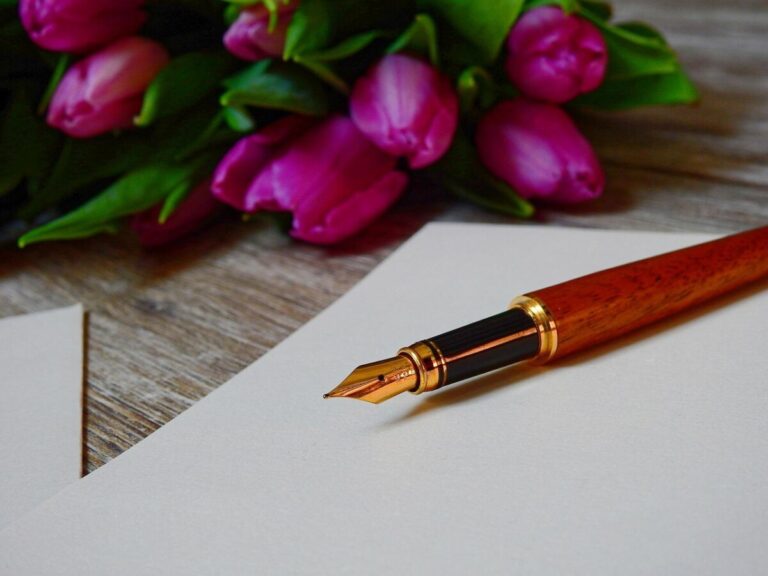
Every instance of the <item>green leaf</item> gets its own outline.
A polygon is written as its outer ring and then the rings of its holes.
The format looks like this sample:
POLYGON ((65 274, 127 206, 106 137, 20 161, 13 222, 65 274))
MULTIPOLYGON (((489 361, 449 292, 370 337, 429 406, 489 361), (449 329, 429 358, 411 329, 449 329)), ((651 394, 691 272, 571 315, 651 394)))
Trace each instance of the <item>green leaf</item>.
POLYGON ((576 11, 578 6, 578 0, 526 0, 523 11, 526 11, 543 6, 552 5, 559 6, 565 12, 570 14, 576 11))
POLYGON ((177 192, 180 187, 191 187, 195 184, 202 161, 182 165, 167 163, 152 164, 130 172, 114 183, 100 194, 73 211, 60 218, 28 232, 18 240, 19 247, 42 241, 87 237, 100 232, 110 232, 115 230, 119 219, 129 214, 145 210, 156 204, 172 193, 177 192))
POLYGON ((225 121, 230 128, 236 132, 245 133, 252 131, 255 128, 256 124, 253 118, 245 107, 231 105, 222 108, 222 113, 225 121))
POLYGON ((471 142, 464 134, 457 133, 450 149, 438 163, 426 169, 429 176, 436 180, 453 195, 479 205, 488 209, 521 218, 528 218, 534 214, 534 206, 522 198, 507 184, 491 175, 481 163, 471 142))
POLYGON ((526 3, 525 10, 544 5, 553 5, 561 7, 565 12, 575 12, 589 20, 599 28, 606 43, 609 55, 606 76, 607 80, 620 79, 643 75, 672 73, 678 67, 676 54, 663 39, 660 34, 647 25, 634 23, 614 25, 606 21, 610 16, 610 4, 596 0, 534 0, 526 3))
POLYGON ((192 186, 188 186, 186 181, 181 183, 181 184, 171 191, 165 199, 159 215, 158 222, 164 224, 178 207, 186 198, 192 190, 192 186))
POLYGON ((37 111, 38 114, 42 115, 47 108, 51 98, 68 68, 70 61, 70 54, 60 54, 55 68, 52 74, 49 82, 38 106, 37 111))
POLYGON ((405 27, 414 17, 414 0, 390 0, 386 2, 362 2, 358 0, 303 0, 292 16, 287 32, 283 58, 300 64, 338 91, 345 94, 349 91, 347 80, 358 75, 360 71, 341 66, 340 62, 358 57, 379 37, 395 37, 396 31, 405 27), (339 71, 344 67, 344 75, 339 71))
POLYGON ((148 130, 123 132, 118 135, 111 134, 87 139, 67 139, 48 177, 38 191, 31 193, 29 201, 19 210, 19 218, 30 219, 43 210, 52 207, 74 194, 135 169, 150 161, 179 161, 187 158, 204 148, 232 141, 238 135, 228 130, 222 134, 221 128, 220 108, 214 101, 209 104, 199 105, 185 113, 182 123, 177 117, 158 119, 148 130))
POLYGON ((325 115, 328 110, 328 96, 322 82, 311 73, 294 64, 263 60, 253 65, 224 82, 228 90, 221 96, 221 104, 225 106, 249 106, 286 111, 309 115, 325 115))
POLYGON ((637 36, 641 36, 649 40, 656 42, 658 45, 668 47, 669 45, 661 33, 646 23, 631 21, 616 24, 616 27, 629 32, 637 36))
POLYGON ((491 73, 487 70, 479 66, 472 66, 462 71, 457 80, 457 90, 460 102, 461 110, 465 113, 471 113, 477 110, 484 110, 491 106, 497 99, 500 91, 491 73))
POLYGON ((600 0, 578 0, 578 4, 585 9, 589 10, 594 16, 603 20, 606 21, 610 20, 613 14, 613 9, 610 3, 600 0))
POLYGON ((306 54, 295 54, 291 60, 302 65, 332 87, 343 94, 347 94, 350 90, 347 82, 338 74, 333 65, 334 62, 353 57, 369 46, 376 40, 387 35, 384 31, 372 30, 351 37, 328 49, 306 54))
POLYGON ((223 52, 195 52, 183 55, 171 61, 156 77, 145 92, 141 111, 134 121, 137 126, 148 126, 159 118, 170 116, 191 108, 216 89, 233 67, 233 59, 223 52))
MULTIPOLYGON (((468 64, 489 65, 496 60, 512 25, 518 17, 523 6, 523 0, 417 0, 419 10, 430 14, 438 20, 438 25, 444 24, 450 32, 454 32, 475 49, 475 54, 469 56, 468 64)), ((456 42, 448 36, 447 44, 456 42)), ((443 35, 441 30, 441 40, 443 35)))
POLYGON ((350 90, 348 83, 335 71, 333 67, 326 63, 312 60, 297 56, 293 61, 301 65, 314 74, 318 78, 342 94, 348 94, 350 90))
POLYGON ((47 174, 54 160, 61 141, 60 135, 48 127, 41 118, 37 116, 32 108, 31 92, 25 85, 19 84, 14 92, 9 96, 10 100, 3 114, 0 126, 0 196, 4 195, 27 179, 28 193, 36 193, 42 180, 47 174))
POLYGON ((215 102, 207 103, 197 106, 185 114, 181 123, 177 117, 172 117, 161 120, 156 123, 153 130, 144 136, 145 143, 154 149, 152 159, 157 160, 180 161, 195 153, 208 142, 212 129, 219 125, 221 107, 215 102))
POLYGON ((435 66, 439 66, 439 55, 437 41, 437 33, 435 23, 429 15, 425 14, 418 14, 411 25, 391 44, 387 51, 389 53, 405 52, 418 54, 427 58, 435 66))
POLYGON ((86 139, 67 139, 58 157, 48 178, 38 192, 31 195, 30 201, 20 209, 19 216, 25 219, 30 219, 42 210, 53 206, 79 189, 101 180, 114 177, 142 163, 153 152, 153 146, 149 141, 137 134, 133 133, 117 137, 109 135, 86 139))
POLYGON ((689 103, 697 100, 698 96, 695 88, 683 71, 674 51, 659 32, 647 24, 638 22, 613 24, 606 22, 610 15, 610 6, 599 0, 535 0, 526 4, 526 8, 547 4, 557 5, 566 10, 574 10, 599 28, 608 48, 608 67, 604 82, 595 92, 579 97, 573 104, 581 106, 610 109, 622 109, 646 105, 689 103))
POLYGON ((660 34, 646 25, 641 32, 636 28, 619 25, 611 25, 585 9, 581 9, 581 14, 586 18, 592 21, 600 30, 608 48, 608 67, 606 73, 606 80, 612 80, 630 78, 635 76, 670 73, 675 71, 678 67, 676 54, 664 41, 659 42, 660 34))
POLYGON ((355 0, 303 0, 293 15, 287 31, 284 52, 284 59, 289 60, 316 53, 337 44, 343 40, 359 34, 373 30, 395 30, 404 27, 414 17, 414 4, 412 0, 390 0, 386 2, 375 2, 355 0))
POLYGON ((661 74, 647 75, 615 80, 605 81, 597 91, 581 96, 572 103, 577 106, 613 110, 627 109, 634 107, 652 105, 689 104, 698 100, 698 93, 695 87, 680 68, 672 72, 661 74))
POLYGON ((387 36, 386 33, 380 30, 372 30, 351 37, 332 47, 327 49, 311 53, 300 57, 297 61, 302 61, 306 59, 323 62, 331 62, 351 57, 367 47, 375 40, 387 36))

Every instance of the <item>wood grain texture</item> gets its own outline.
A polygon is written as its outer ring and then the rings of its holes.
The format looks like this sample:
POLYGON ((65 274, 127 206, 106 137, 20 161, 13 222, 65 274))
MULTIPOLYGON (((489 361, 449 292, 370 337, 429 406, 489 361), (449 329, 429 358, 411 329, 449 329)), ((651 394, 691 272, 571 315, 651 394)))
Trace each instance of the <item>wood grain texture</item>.
POLYGON ((768 275, 768 226, 605 270, 536 291, 529 294, 544 304, 556 320, 558 344, 553 360, 595 346, 708 301, 768 275))
MULTIPOLYGON (((88 380, 86 390, 86 450, 88 470, 92 470, 129 448, 247 366, 345 292, 424 223, 430 220, 515 222, 444 198, 439 193, 415 188, 397 207, 360 237, 340 248, 326 249, 293 242, 265 219, 241 224, 234 215, 183 243, 157 252, 143 252, 129 235, 32 247, 24 250, 0 249, 0 315, 5 316, 82 302, 90 312, 88 380)), ((540 210, 535 222, 587 227, 732 233, 768 223, 768 74, 768 14, 764 0, 704 1, 616 0, 618 18, 653 21, 668 37, 702 91, 702 105, 690 108, 661 108, 614 114, 591 114, 577 118, 606 166, 608 185, 604 198, 588 206, 540 210)))

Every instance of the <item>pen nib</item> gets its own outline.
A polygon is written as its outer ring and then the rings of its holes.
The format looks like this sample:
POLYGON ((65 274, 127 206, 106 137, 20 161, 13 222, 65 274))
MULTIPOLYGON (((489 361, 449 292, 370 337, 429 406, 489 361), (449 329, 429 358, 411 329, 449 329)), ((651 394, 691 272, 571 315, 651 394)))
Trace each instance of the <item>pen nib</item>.
POLYGON ((342 397, 353 398, 377 404, 406 391, 412 390, 418 385, 418 377, 413 363, 406 356, 397 356, 392 358, 359 366, 335 388, 326 394, 324 394, 324 398, 333 397, 342 397))

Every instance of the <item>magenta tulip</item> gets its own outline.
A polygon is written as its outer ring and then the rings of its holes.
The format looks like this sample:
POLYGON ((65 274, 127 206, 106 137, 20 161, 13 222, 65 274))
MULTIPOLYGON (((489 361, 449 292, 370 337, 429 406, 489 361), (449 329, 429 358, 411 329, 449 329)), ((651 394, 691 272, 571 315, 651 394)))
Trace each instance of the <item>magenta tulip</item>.
POLYGON ((214 179, 213 194, 247 212, 262 210, 293 212, 292 236, 312 243, 329 244, 341 241, 359 232, 397 200, 407 184, 407 176, 395 169, 396 159, 373 146, 360 132, 349 118, 336 115, 295 134, 292 126, 279 126, 278 136, 261 133, 242 140, 218 166, 214 179))
POLYGON ((458 123, 458 99, 449 79, 424 61, 407 55, 393 54, 383 58, 355 83, 350 100, 351 116, 358 128, 379 148, 392 155, 407 157, 411 168, 420 168, 436 162, 450 147, 458 123))
MULTIPOLYGON (((255 210, 256 200, 248 193, 252 183, 264 166, 281 151, 283 146, 293 138, 306 130, 316 122, 308 117, 295 115, 286 117, 272 123, 257 133, 240 139, 220 162, 215 171, 211 188, 213 195, 220 200, 244 212, 251 212, 255 210)), ((271 206, 260 205, 261 208, 279 209, 279 204, 271 206)))
POLYGON ((124 36, 135 34, 145 22, 146 15, 142 8, 145 0, 20 0, 19 11, 22 23, 32 41, 44 49, 55 51, 81 53, 97 48, 124 36))
POLYGON ((162 45, 149 39, 137 37, 129 37, 118 41, 74 64, 66 73, 57 88, 49 108, 46 122, 71 136, 80 138, 93 136, 114 130, 131 126, 135 115, 140 111, 144 92, 157 74, 169 61, 168 53, 162 45))
POLYGON ((599 30, 590 22, 578 16, 566 14, 560 7, 544 6, 527 11, 513 27, 507 39, 508 56, 506 62, 506 71, 511 81, 528 97, 555 103, 564 103, 583 93, 596 89, 604 79, 608 59, 606 44, 599 30))
POLYGON ((136 234, 141 244, 148 247, 163 245, 172 242, 185 236, 207 223, 223 210, 224 206, 211 195, 210 188, 210 181, 205 181, 195 187, 171 215, 166 222, 160 224, 159 219, 162 204, 135 215, 131 220, 131 227, 136 234))
POLYGON ((554 203, 570 204, 591 200, 601 195, 604 185, 604 175, 592 148, 565 112, 555 105, 518 99, 500 103, 482 118, 477 128, 476 141, 479 154, 482 161, 493 174, 506 182, 525 198, 539 199, 554 203))
POLYGON ((224 35, 224 44, 228 51, 239 58, 249 61, 255 61, 267 58, 282 56, 285 43, 287 29, 291 21, 292 16, 299 2, 293 0, 287 3, 279 2, 277 10, 277 19, 274 28, 270 28, 270 14, 265 5, 261 4, 251 7, 245 8, 231 25, 224 35))

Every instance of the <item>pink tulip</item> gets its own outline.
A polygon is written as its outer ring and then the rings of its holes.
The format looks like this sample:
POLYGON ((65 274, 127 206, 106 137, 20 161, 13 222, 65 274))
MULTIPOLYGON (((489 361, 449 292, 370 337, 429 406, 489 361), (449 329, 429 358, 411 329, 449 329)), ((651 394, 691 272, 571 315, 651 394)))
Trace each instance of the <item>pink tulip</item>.
POLYGON ((210 188, 210 181, 208 180, 195 187, 165 222, 161 224, 158 220, 162 205, 157 206, 133 216, 130 226, 136 234, 141 244, 148 247, 158 246, 172 242, 185 236, 202 226, 223 210, 224 206, 211 195, 210 188))
POLYGON ((279 137, 262 133, 242 140, 218 166, 214 180, 213 193, 248 213, 261 210, 293 212, 292 236, 312 243, 333 244, 358 233, 397 200, 407 184, 407 176, 395 169, 396 159, 380 151, 364 137, 349 118, 335 115, 296 134, 291 127, 279 127, 279 137), (283 138, 290 132, 287 140, 283 138))
POLYGON ((561 109, 554 105, 517 99, 500 103, 482 118, 477 128, 476 141, 480 158, 492 173, 509 184, 523 197, 541 199, 549 202, 568 204, 591 200, 601 195, 604 185, 604 175, 591 146, 578 130, 568 115, 561 109))
MULTIPOLYGON (((281 151, 284 144, 313 125, 314 121, 307 117, 295 115, 286 117, 272 123, 257 133, 240 139, 220 162, 215 171, 211 188, 213 195, 220 200, 244 212, 253 212, 256 208, 256 200, 248 193, 253 181, 265 165, 281 151)), ((271 206, 259 206, 268 209, 279 209, 278 204, 271 206)))
POLYGON ((287 29, 291 21, 292 16, 298 5, 298 1, 292 0, 287 3, 280 2, 278 6, 277 21, 274 29, 270 29, 270 14, 265 5, 261 4, 244 9, 226 32, 224 36, 224 44, 228 51, 239 58, 249 61, 255 61, 267 58, 282 56, 285 43, 287 29))
POLYGON ((81 53, 88 51, 106 44, 124 36, 135 34, 145 22, 146 15, 142 8, 145 0, 19 0, 19 10, 22 23, 32 41, 46 50, 81 53))
POLYGON ((576 15, 567 15, 560 7, 544 6, 527 11, 513 27, 507 39, 508 56, 506 62, 507 76, 528 97, 555 103, 564 103, 583 93, 596 89, 604 79, 607 63, 607 48, 600 31, 588 21, 576 15))
POLYGON ((438 160, 448 150, 458 123, 458 99, 449 79, 433 67, 419 59, 401 54, 393 54, 383 58, 355 83, 350 100, 351 115, 358 128, 377 146, 391 155, 407 157, 411 168, 421 168, 438 160))
POLYGON ((129 37, 117 41, 71 66, 59 84, 51 101, 47 117, 47 123, 74 137, 90 137, 117 129, 131 126, 135 115, 140 111, 144 92, 160 70, 167 64, 169 57, 164 47, 158 43, 148 39, 137 37, 129 37))

